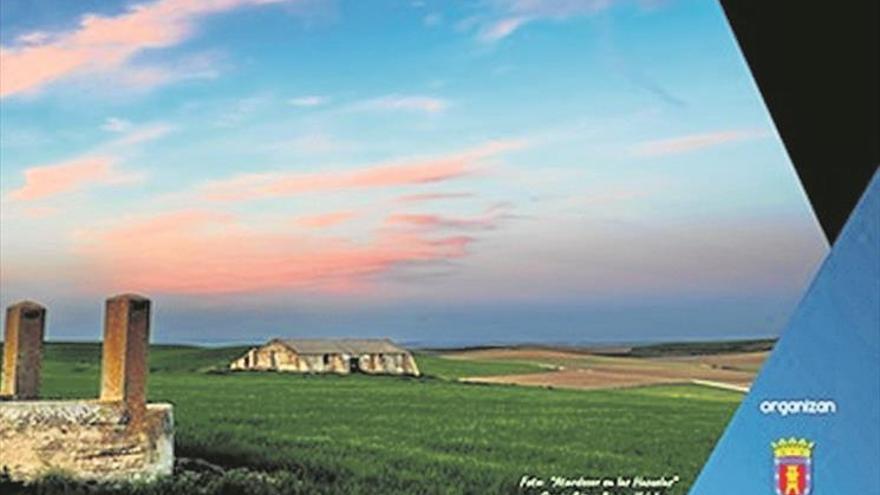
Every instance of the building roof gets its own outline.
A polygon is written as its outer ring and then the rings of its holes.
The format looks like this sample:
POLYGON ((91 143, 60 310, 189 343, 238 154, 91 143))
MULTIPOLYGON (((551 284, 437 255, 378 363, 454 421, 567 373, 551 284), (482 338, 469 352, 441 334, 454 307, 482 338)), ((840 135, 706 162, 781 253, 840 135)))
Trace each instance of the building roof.
POLYGON ((279 342, 300 354, 403 354, 409 352, 396 345, 388 339, 275 339, 279 342))

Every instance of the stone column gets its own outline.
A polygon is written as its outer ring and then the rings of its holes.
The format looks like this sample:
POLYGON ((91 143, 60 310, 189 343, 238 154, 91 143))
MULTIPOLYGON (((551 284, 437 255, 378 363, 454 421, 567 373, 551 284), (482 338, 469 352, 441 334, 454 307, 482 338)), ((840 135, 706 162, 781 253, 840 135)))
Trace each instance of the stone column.
POLYGON ((6 315, 2 383, 0 387, 0 395, 7 396, 17 399, 33 399, 39 396, 41 364, 46 311, 44 307, 31 301, 23 301, 8 307, 6 315))
POLYGON ((124 294, 109 298, 106 302, 103 347, 101 392, 100 399, 105 402, 123 402, 129 412, 132 424, 138 424, 143 420, 146 407, 146 384, 148 369, 147 363, 150 320, 150 300, 144 297, 132 294, 124 294))

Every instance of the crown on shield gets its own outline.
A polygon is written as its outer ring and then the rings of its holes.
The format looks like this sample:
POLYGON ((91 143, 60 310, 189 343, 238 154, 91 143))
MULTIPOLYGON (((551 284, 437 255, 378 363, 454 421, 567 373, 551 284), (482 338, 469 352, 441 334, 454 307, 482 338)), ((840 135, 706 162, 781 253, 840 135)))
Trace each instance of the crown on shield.
POLYGON ((779 458, 786 457, 799 457, 810 458, 815 443, 809 441, 804 439, 789 438, 791 439, 782 439, 771 444, 775 457, 779 458))

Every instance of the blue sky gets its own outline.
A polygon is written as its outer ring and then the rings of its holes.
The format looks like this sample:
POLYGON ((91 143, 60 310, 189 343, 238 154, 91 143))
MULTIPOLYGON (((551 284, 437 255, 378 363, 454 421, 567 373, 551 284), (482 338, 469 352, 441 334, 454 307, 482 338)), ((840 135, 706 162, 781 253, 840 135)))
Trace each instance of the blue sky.
POLYGON ((776 333, 828 248, 717 3, 700 1, 498 0, 468 2, 268 0, 159 0, 140 2, 11 1, 0 6, 0 202, 2 303, 31 298, 50 306, 50 338, 94 339, 100 335, 101 300, 118 291, 140 292, 155 299, 157 340, 215 342, 259 340, 272 335, 386 335, 406 341, 442 344, 517 341, 571 342, 744 337, 776 333))

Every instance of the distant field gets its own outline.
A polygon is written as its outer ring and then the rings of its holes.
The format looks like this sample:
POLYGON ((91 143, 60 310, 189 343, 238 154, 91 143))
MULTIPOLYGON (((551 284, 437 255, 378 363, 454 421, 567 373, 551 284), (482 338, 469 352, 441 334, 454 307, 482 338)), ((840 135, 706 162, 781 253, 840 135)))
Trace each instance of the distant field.
MULTIPOLYGON (((426 378, 307 376, 261 373, 220 374, 215 372, 246 348, 209 349, 161 346, 151 348, 150 400, 175 403, 177 456, 187 458, 174 478, 139 487, 78 484, 52 479, 36 487, 16 488, 24 493, 108 493, 177 494, 467 494, 522 493, 516 486, 522 475, 552 476, 680 475, 682 482, 668 494, 685 493, 740 400, 740 394, 692 386, 670 386, 611 391, 552 390, 529 387, 463 384, 453 380, 464 376, 540 372, 538 365, 513 361, 471 362, 434 355, 416 356, 426 378), (200 466, 222 466, 219 472, 200 466)), ((93 397, 98 391, 99 346, 91 344, 49 344, 46 353, 44 388, 46 397, 93 397)), ((4 485, 0 492, 12 492, 12 485, 4 485)))
POLYGON ((630 354, 635 357, 660 357, 714 355, 733 353, 769 352, 776 343, 776 339, 758 339, 756 340, 725 341, 715 342, 689 342, 656 344, 637 347, 633 348, 630 354))
POLYGON ((463 377, 465 381, 476 383, 510 384, 587 390, 621 388, 654 385, 672 385, 708 382, 743 389, 748 388, 767 356, 768 352, 733 352, 732 346, 728 345, 725 352, 714 354, 689 353, 682 347, 673 348, 668 357, 654 350, 641 354, 638 348, 627 355, 597 355, 581 350, 537 348, 504 348, 469 350, 447 353, 445 357, 456 362, 485 364, 498 363, 538 366, 540 370, 516 371, 486 375, 474 374, 463 377), (652 357, 633 357, 643 355, 652 357))

